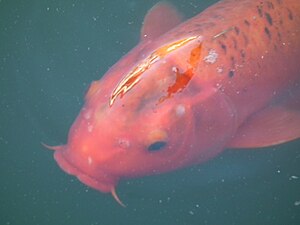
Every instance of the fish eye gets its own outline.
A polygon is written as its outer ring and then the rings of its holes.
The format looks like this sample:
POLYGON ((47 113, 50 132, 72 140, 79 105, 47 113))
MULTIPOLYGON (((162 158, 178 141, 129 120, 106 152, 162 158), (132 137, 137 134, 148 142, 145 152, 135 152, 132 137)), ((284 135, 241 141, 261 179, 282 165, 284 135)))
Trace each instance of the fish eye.
POLYGON ((163 141, 156 141, 149 145, 147 150, 150 152, 154 152, 159 151, 163 149, 164 149, 167 144, 167 142, 163 141))

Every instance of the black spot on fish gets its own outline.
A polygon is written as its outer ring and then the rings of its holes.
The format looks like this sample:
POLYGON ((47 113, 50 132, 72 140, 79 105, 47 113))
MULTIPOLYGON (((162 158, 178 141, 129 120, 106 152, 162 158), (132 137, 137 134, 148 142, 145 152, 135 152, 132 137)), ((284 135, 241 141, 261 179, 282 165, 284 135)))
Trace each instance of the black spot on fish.
POLYGON ((268 1, 267 4, 268 8, 270 9, 274 9, 274 7, 273 3, 268 1))
POLYGON ((248 20, 244 20, 244 23, 248 26, 250 26, 250 24, 248 20))
POLYGON ((274 45, 274 50, 277 51, 278 49, 277 45, 275 43, 274 45))
POLYGON ((242 58, 245 58, 245 51, 244 50, 240 50, 240 54, 242 58))
POLYGON ((271 17, 269 13, 265 13, 265 16, 269 24, 272 25, 273 23, 272 17, 271 17))
POLYGON ((257 11, 260 17, 264 16, 263 15, 262 8, 261 6, 257 6, 257 11))
POLYGON ((239 35, 240 31, 238 27, 234 27, 234 29, 237 35, 239 35))
POLYGON ((228 72, 228 75, 231 79, 234 75, 234 72, 235 71, 231 70, 228 72))
POLYGON ((290 20, 293 20, 293 15, 290 9, 286 9, 288 10, 288 16, 290 20))
POLYGON ((233 44, 234 49, 237 49, 237 42, 235 38, 232 38, 233 44))
POLYGON ((225 55, 227 51, 227 46, 223 43, 219 42, 219 43, 221 47, 224 51, 225 55))
POLYGON ((271 39, 271 34, 268 28, 266 27, 265 26, 264 30, 269 39, 271 39))
POLYGON ((282 40, 281 33, 279 31, 277 34, 280 41, 282 40))
POLYGON ((278 5, 279 4, 282 4, 282 0, 277 0, 278 5))

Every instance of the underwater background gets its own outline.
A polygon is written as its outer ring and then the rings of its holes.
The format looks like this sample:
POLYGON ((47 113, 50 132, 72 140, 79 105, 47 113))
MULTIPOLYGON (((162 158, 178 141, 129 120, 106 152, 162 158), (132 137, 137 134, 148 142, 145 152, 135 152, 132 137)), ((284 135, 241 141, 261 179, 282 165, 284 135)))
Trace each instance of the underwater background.
MULTIPOLYGON (((141 24, 146 13, 157 1, 147 0, 102 1, 66 0, 30 0, 26 1, 8 0, 0 0, 0 157, 0 225, 50 224, 95 225, 126 225, 130 224, 157 225, 192 225, 219 224, 292 225, 300 224, 300 140, 269 148, 250 150, 228 150, 216 158, 206 163, 163 175, 147 177, 121 182, 117 189, 119 196, 128 207, 123 208, 108 194, 104 194, 89 188, 61 170, 53 159, 53 152, 44 148, 41 143, 56 145, 66 143, 68 131, 83 104, 83 97, 91 81, 97 80, 119 59, 138 43, 141 24)), ((171 1, 189 18, 218 1, 214 0, 177 0, 171 1)))

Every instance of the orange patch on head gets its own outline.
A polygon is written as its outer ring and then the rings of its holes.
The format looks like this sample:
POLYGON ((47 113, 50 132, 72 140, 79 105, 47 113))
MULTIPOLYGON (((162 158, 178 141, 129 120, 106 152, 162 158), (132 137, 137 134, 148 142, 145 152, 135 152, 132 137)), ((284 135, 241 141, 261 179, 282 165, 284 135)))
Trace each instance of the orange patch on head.
MULTIPOLYGON (((109 105, 111 106, 119 95, 122 99, 122 97, 131 89, 137 84, 138 84, 144 72, 151 68, 153 64, 154 64, 158 61, 166 56, 170 53, 189 43, 190 41, 194 40, 199 37, 197 36, 194 36, 186 38, 170 43, 159 48, 153 52, 140 63, 131 70, 121 81, 114 90, 110 98, 109 105)), ((194 56, 191 55, 191 57, 190 61, 194 62, 194 56)))

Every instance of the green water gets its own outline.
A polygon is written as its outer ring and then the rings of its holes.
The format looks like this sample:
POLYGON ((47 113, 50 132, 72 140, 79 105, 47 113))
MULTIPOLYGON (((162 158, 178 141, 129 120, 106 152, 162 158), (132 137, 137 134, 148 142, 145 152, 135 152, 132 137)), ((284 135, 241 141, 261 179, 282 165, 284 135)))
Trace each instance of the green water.
MULTIPOLYGON (((140 25, 146 12, 156 1, 111 1, 107 0, 87 1, 57 1, 31 0, 27 1, 7 0, 0 0, 0 91, 1 97, 0 108, 0 172, 1 176, 0 195, 0 225, 66 224, 79 225, 125 225, 132 224, 155 225, 256 224, 289 225, 300 224, 300 141, 296 141, 272 148, 250 151, 228 151, 217 158, 205 164, 168 174, 122 182, 118 188, 119 197, 127 204, 127 208, 122 208, 109 196, 88 188, 72 177, 60 170, 53 159, 53 153, 41 146, 41 141, 52 145, 65 143, 69 128, 82 106, 84 94, 90 82, 100 78, 107 69, 138 42, 140 25)), ((173 2, 190 17, 216 1, 179 1, 173 2)))

